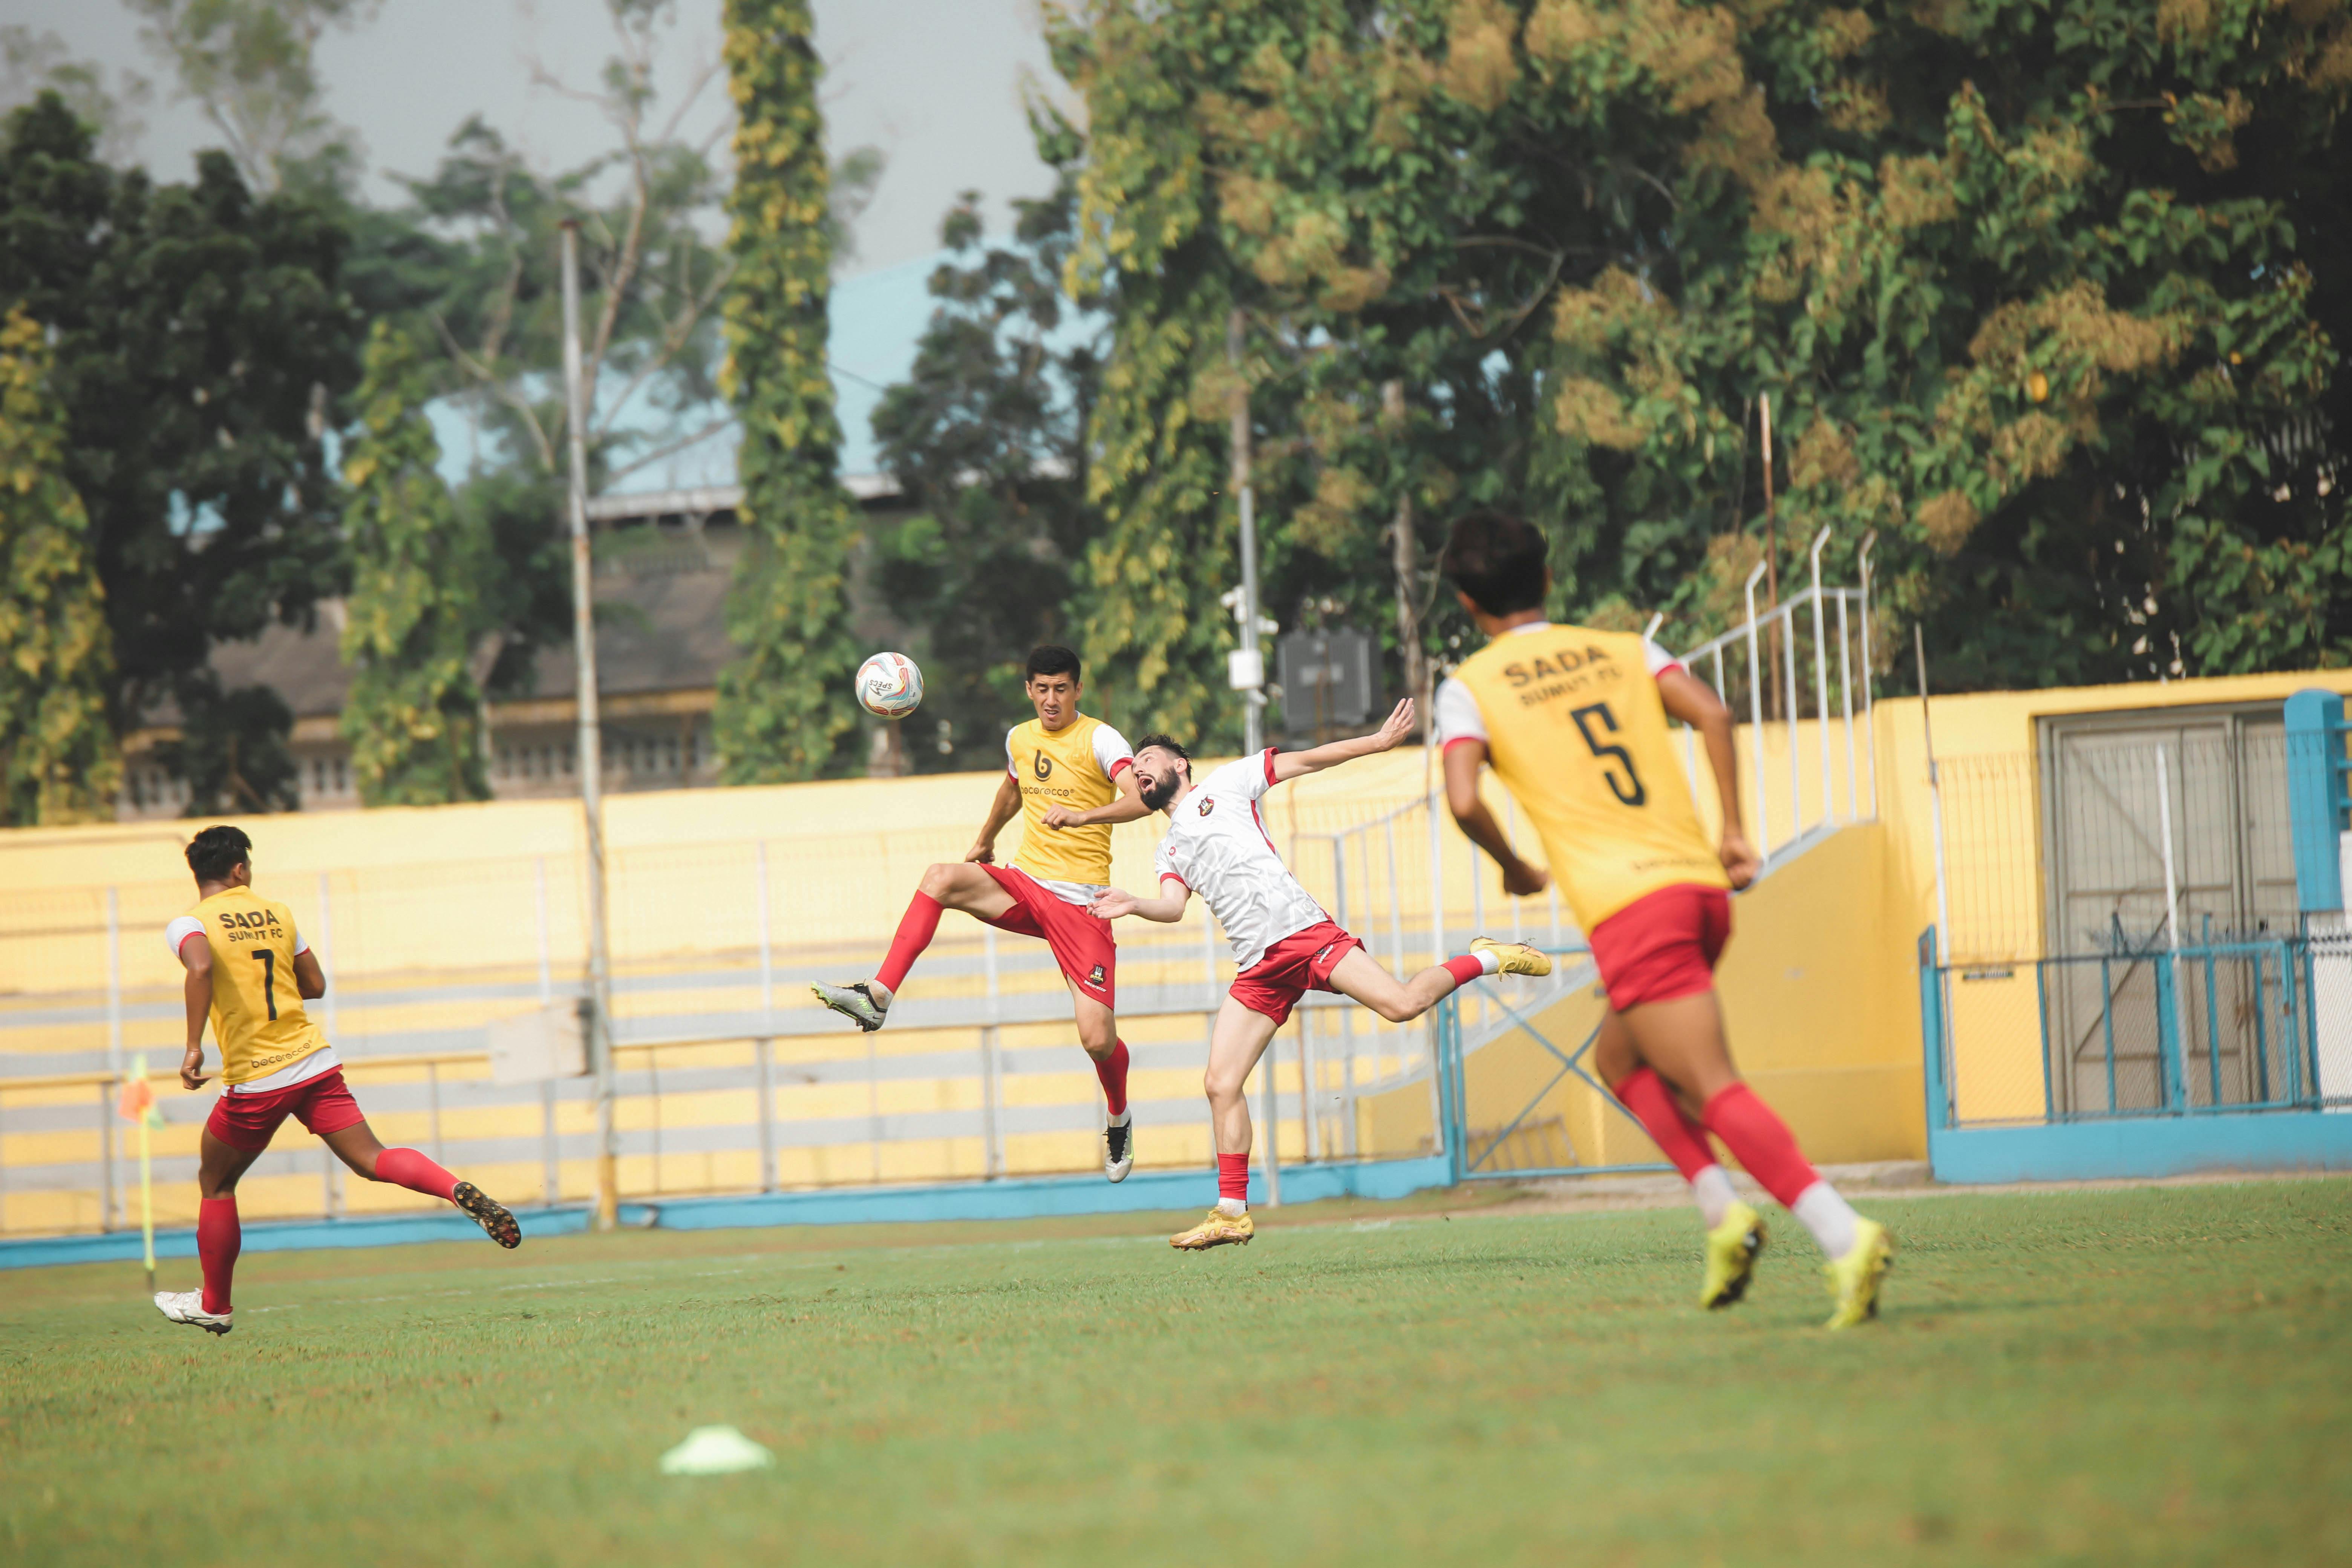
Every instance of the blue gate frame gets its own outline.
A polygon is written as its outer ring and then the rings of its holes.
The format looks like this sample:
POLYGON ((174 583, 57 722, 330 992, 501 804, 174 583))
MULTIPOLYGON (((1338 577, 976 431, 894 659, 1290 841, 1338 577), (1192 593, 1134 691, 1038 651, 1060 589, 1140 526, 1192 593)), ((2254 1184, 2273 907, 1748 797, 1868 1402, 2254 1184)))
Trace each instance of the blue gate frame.
MULTIPOLYGON (((1452 1182, 1630 1173, 1672 1173, 1672 1165, 1659 1163, 1487 1169, 1487 1163, 1561 1081, 1572 1074, 1591 1087, 1605 1103, 1639 1126, 1639 1122, 1582 1064, 1597 1042, 1600 1026, 1596 1026, 1572 1051, 1563 1050, 1523 1012, 1490 994, 1483 999, 1501 1010, 1517 1028, 1531 1038, 1559 1064, 1549 1079, 1482 1148, 1473 1150, 1467 1123, 1466 1064, 1459 991, 1442 999, 1435 1013, 1440 1110, 1452 1182)), ((1558 957, 1575 959, 1589 956, 1589 949, 1546 949, 1558 957)))

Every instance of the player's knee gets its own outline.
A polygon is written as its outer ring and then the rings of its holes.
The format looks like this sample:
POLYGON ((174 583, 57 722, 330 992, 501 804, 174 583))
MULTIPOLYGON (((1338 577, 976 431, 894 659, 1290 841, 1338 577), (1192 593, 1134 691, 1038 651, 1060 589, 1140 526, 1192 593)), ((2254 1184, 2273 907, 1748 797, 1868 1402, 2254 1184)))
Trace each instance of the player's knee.
POLYGON ((1413 1005, 1408 998, 1400 995, 1381 997, 1371 1004, 1373 1011, 1385 1021, 1400 1024, 1409 1022, 1420 1016, 1421 1010, 1413 1005))
POLYGON ((934 899, 940 899, 953 890, 960 867, 943 863, 935 863, 928 868, 921 877, 919 886, 923 893, 934 899))
POLYGON ((1204 1075, 1203 1084, 1205 1095, 1213 1105, 1230 1105, 1242 1096, 1243 1076, 1212 1067, 1204 1075))

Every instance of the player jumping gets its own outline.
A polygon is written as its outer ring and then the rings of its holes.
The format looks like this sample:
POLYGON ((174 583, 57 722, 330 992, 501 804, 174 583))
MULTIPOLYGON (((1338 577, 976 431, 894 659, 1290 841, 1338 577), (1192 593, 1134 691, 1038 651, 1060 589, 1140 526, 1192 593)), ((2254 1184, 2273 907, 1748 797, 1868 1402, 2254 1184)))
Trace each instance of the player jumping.
POLYGON ((326 976, 286 906, 262 898, 253 890, 249 837, 236 826, 216 826, 201 830, 184 850, 201 901, 167 926, 166 939, 184 969, 187 1040, 180 1080, 192 1091, 205 1083, 203 1036, 208 1017, 221 1054, 224 1086, 200 1135, 198 1245, 203 1289, 156 1293, 153 1301, 167 1319, 224 1335, 233 1329, 231 1282, 242 1239, 234 1189, 289 1114, 296 1117, 356 1173, 452 1202, 507 1249, 520 1246, 520 1229, 509 1211, 414 1149, 385 1149, 373 1133, 347 1088, 336 1052, 306 1016, 302 1002, 325 994, 326 976))
POLYGON ((1129 1054, 1116 1026, 1116 948, 1109 925, 1088 909, 1108 882, 1112 825, 1140 818, 1150 811, 1137 794, 1130 749, 1115 729, 1077 710, 1082 689, 1080 659, 1068 648, 1044 645, 1028 655, 1024 687, 1037 717, 1011 730, 1006 740, 1007 770, 975 843, 961 863, 929 866, 902 919, 882 967, 873 978, 842 986, 812 984, 816 998, 869 1032, 879 1028, 909 969, 935 935, 943 909, 959 909, 1001 930, 1047 941, 1070 992, 1081 1044, 1092 1060, 1107 1100, 1104 1173, 1113 1184, 1126 1179, 1135 1152, 1127 1091, 1129 1054), (995 837, 1017 812, 1026 818, 1015 866, 993 865, 995 837))
POLYGON ((1836 1307, 1827 1326, 1841 1330, 1873 1317, 1893 1248, 1885 1226, 1858 1215, 1805 1160, 1789 1129, 1742 1080, 1731 1060, 1712 973, 1731 930, 1729 890, 1752 881, 1760 863, 1741 832, 1731 719, 1717 693, 1643 637, 1549 623, 1540 608, 1551 584, 1543 534, 1519 518, 1478 510, 1454 523, 1443 563, 1464 606, 1490 641, 1438 689, 1435 704, 1449 805, 1463 831, 1498 862, 1507 893, 1534 895, 1555 878, 1586 935, 1610 1005, 1594 1049, 1600 1074, 1690 1184, 1708 1229, 1702 1305, 1720 1309, 1741 1299, 1765 1237, 1760 1217, 1738 1198, 1706 1142, 1710 1131, 1811 1233, 1824 1255, 1836 1307), (1700 732, 1716 779, 1723 823, 1719 845, 1709 846, 1668 740, 1668 714, 1700 732), (1479 769, 1488 762, 1538 828, 1550 871, 1522 861, 1478 795, 1479 769))
POLYGON ((1199 1225, 1171 1238, 1171 1246, 1189 1251, 1250 1241, 1255 1232, 1246 1200, 1252 1128, 1244 1089, 1247 1077, 1307 989, 1342 993, 1397 1024, 1417 1018, 1464 983, 1494 973, 1547 975, 1552 960, 1534 947, 1475 938, 1471 952, 1398 981, 1326 912, 1281 861, 1264 829, 1257 802, 1274 784, 1396 747, 1412 725, 1412 703, 1407 699, 1376 733, 1296 752, 1264 752, 1214 769, 1194 784, 1188 751, 1166 734, 1147 735, 1135 754, 1135 772, 1143 802, 1170 818, 1155 858, 1162 896, 1144 899, 1114 888, 1095 899, 1094 912, 1108 919, 1131 914, 1160 922, 1179 921, 1191 894, 1199 891, 1224 931, 1240 970, 1214 1021, 1204 1086, 1212 1111, 1220 1200, 1199 1225))

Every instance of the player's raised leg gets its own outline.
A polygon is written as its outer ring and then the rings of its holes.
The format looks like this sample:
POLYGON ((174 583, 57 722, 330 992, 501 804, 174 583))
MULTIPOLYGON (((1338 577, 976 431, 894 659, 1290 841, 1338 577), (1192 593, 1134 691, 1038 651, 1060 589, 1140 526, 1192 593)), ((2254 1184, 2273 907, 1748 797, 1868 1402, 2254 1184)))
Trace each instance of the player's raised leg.
POLYGON ((977 862, 937 863, 927 868, 898 928, 883 963, 871 979, 839 985, 812 984, 811 992, 826 1006, 848 1017, 868 1033, 882 1026, 888 1008, 909 970, 935 936, 942 911, 952 908, 992 922, 1013 909, 1013 900, 977 862))
MULTIPOLYGON (((1885 1227, 1858 1215, 1805 1159, 1789 1128, 1741 1079, 1730 1058, 1716 994, 1711 991, 1640 1004, 1615 1015, 1624 1027, 1622 1038, 1675 1096, 1653 1095, 1635 1068, 1620 1057, 1601 1060, 1602 1071, 1651 1106, 1643 1123, 1675 1158, 1662 1131, 1685 1145, 1693 1141, 1680 1100, 1698 1107, 1697 1125, 1720 1141, 1757 1181, 1802 1224, 1822 1251, 1836 1307, 1827 1326, 1847 1328, 1875 1315, 1879 1285, 1893 1258, 1885 1227), (1674 1131, 1657 1107, 1663 1099, 1673 1114, 1674 1131)), ((1710 1227, 1709 1284, 1717 1275, 1717 1233, 1739 1225, 1737 1200, 1710 1227)), ((1700 1179, 1687 1171, 1696 1193, 1700 1179)), ((1691 1157, 1685 1146, 1677 1164, 1691 1157)))
POLYGON ((1350 949, 1332 969, 1328 988, 1358 1001, 1391 1023, 1404 1023, 1418 1018, 1453 991, 1479 978, 1505 972, 1538 977, 1552 973, 1552 958, 1527 943, 1496 942, 1481 936, 1474 940, 1471 952, 1419 971, 1408 980, 1399 981, 1360 946, 1350 949))
POLYGON ((462 1181, 418 1151, 407 1148, 385 1148, 363 1119, 320 1134, 330 1149, 354 1173, 370 1181, 388 1183, 449 1202, 471 1218, 500 1247, 511 1249, 520 1245, 520 1228, 510 1212, 471 1183, 462 1181))
POLYGON ((1197 1226, 1171 1237, 1171 1247, 1192 1251, 1250 1241, 1255 1226, 1248 1212, 1247 1184, 1253 1131, 1244 1091, 1247 1079, 1274 1037, 1280 1022, 1228 996, 1220 1008, 1213 1030, 1209 1061, 1203 1080, 1212 1115, 1219 1193, 1218 1202, 1197 1226))

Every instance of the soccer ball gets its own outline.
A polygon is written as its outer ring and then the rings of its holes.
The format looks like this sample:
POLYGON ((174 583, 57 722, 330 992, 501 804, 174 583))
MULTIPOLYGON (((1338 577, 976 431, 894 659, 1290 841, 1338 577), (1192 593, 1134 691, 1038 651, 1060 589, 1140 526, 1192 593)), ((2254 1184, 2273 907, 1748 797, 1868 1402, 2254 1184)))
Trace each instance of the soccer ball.
POLYGON ((875 654, 861 666, 855 679, 858 700, 868 712, 885 719, 898 720, 915 712, 923 698, 923 678, 918 666, 905 656, 892 651, 875 654))

